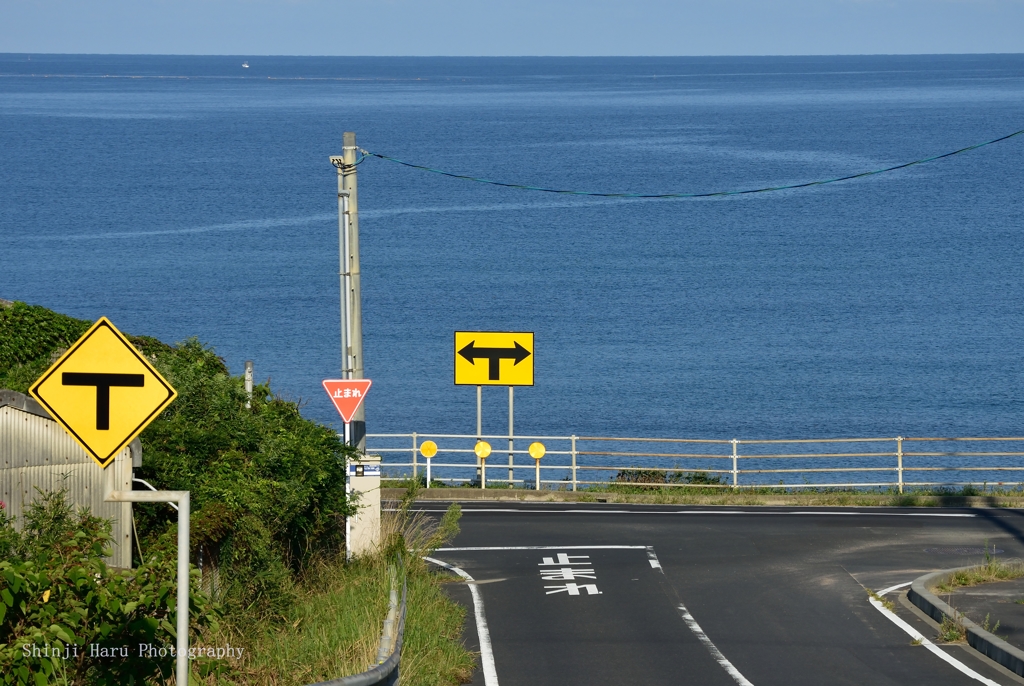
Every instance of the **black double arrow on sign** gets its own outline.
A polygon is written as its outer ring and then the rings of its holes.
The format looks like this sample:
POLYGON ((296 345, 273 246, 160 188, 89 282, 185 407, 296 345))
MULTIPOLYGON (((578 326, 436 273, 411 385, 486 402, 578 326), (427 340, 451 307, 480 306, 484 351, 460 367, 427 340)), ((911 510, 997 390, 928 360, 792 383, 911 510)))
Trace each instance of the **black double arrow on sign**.
POLYGON ((488 348, 475 346, 475 341, 472 341, 457 352, 475 366, 475 360, 481 358, 487 359, 489 364, 488 371, 488 378, 492 381, 500 380, 500 370, 499 363, 501 359, 513 359, 516 366, 532 354, 516 341, 513 348, 488 348))

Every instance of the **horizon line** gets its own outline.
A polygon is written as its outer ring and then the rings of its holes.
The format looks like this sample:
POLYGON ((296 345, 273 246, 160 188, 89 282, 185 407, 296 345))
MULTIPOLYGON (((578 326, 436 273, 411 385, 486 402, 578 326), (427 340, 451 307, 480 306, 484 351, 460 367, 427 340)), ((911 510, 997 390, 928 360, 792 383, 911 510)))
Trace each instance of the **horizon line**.
POLYGON ((738 54, 733 53, 652 55, 629 54, 597 55, 560 55, 556 54, 542 55, 522 55, 504 54, 500 55, 418 54, 355 54, 351 55, 329 54, 272 54, 250 53, 202 53, 198 52, 170 53, 98 52, 62 52, 0 51, 0 57, 22 55, 30 56, 99 57, 109 56, 126 57, 221 57, 244 58, 248 57, 285 58, 341 58, 350 59, 369 58, 402 59, 688 59, 711 58, 805 58, 840 57, 941 57, 990 56, 1023 56, 1024 52, 959 52, 937 53, 898 52, 880 53, 760 53, 738 54))

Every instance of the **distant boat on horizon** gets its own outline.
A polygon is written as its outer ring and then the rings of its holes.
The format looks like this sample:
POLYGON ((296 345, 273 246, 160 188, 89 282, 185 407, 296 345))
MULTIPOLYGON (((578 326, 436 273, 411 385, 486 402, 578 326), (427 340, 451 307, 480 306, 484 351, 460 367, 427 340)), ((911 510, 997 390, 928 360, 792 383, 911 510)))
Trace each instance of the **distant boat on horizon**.
POLYGON ((246 61, 242 63, 242 67, 245 68, 249 68, 248 62, 246 61))

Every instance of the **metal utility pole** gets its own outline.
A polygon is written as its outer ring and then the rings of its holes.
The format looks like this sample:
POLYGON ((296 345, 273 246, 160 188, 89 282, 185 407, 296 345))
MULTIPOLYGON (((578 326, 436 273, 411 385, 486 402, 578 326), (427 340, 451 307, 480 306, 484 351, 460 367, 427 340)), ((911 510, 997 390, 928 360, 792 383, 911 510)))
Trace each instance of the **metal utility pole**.
MULTIPOLYGON (((357 181, 356 165, 357 149, 355 132, 344 132, 343 137, 343 155, 330 158, 338 173, 339 227, 339 269, 341 297, 341 327, 342 379, 364 379, 364 369, 362 343, 357 181)), ((361 405, 352 419, 349 440, 361 452, 365 452, 365 406, 361 405)))

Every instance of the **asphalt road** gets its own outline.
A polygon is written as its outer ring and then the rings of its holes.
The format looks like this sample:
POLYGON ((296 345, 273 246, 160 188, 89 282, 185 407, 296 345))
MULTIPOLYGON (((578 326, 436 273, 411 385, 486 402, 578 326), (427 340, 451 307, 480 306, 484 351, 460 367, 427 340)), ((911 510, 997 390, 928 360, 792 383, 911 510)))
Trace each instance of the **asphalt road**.
MULTIPOLYGON (((1024 557, 1024 512, 1005 510, 874 509, 716 508, 574 504, 464 504, 461 535, 435 557, 470 574, 483 601, 494 666, 489 682, 481 670, 473 684, 513 686, 628 684, 786 685, 801 684, 1016 684, 1024 681, 957 644, 935 647, 955 662, 946 661, 926 646, 912 645, 912 636, 869 602, 867 592, 906 583, 927 572, 978 562, 984 545, 995 546, 1003 557, 1024 557)), ((899 589, 885 596, 897 602, 894 614, 930 640, 936 630, 898 599, 899 589)), ((469 608, 469 642, 478 641, 468 585, 453 585, 453 596, 469 608)), ((441 511, 443 503, 422 503, 422 509, 441 511)))

